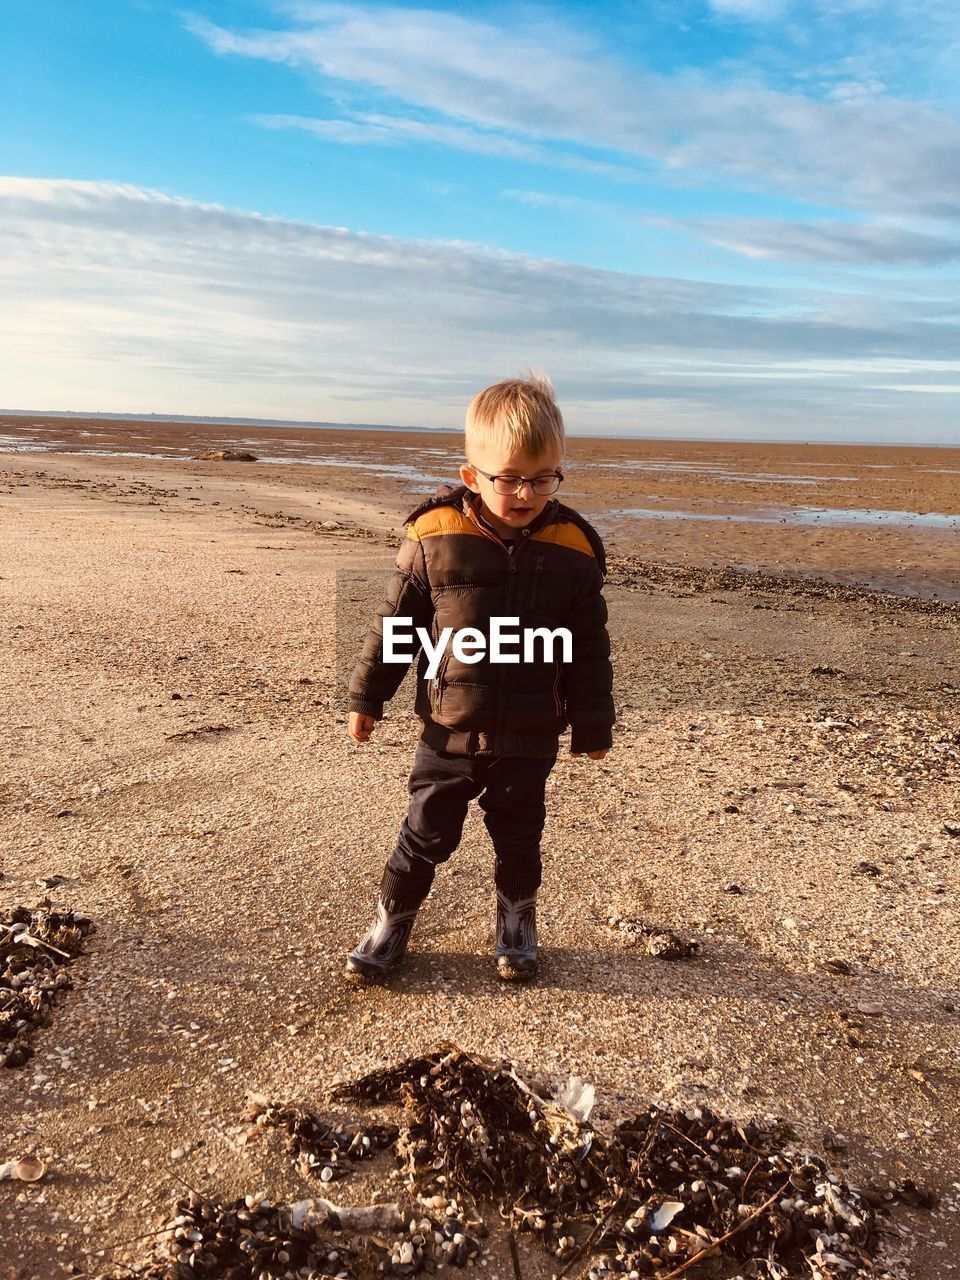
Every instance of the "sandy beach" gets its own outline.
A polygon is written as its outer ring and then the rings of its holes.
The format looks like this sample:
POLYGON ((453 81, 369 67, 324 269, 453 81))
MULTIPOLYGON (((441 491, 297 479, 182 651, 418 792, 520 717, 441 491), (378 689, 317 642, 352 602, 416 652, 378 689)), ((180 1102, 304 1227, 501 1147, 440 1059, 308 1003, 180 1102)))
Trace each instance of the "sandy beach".
MULTIPOLYGON (((649 1099, 707 1105, 729 1116, 780 1115, 818 1152, 828 1131, 847 1140, 833 1159, 853 1183, 910 1177, 939 1194, 937 1210, 894 1210, 885 1245, 901 1276, 945 1280, 960 1246, 960 873, 960 450, 572 439, 563 497, 602 528, 610 556, 608 593, 619 721, 613 750, 602 764, 561 754, 549 783, 539 982, 507 989, 493 975, 492 855, 477 812, 420 916, 409 961, 382 989, 345 986, 341 958, 366 927, 380 870, 402 817, 416 734, 409 677, 367 746, 346 737, 342 679, 390 573, 404 514, 457 471, 456 434, 279 429, 8 416, 0 420, 0 564, 3 774, 0 778, 4 906, 40 900, 39 877, 62 875, 50 898, 92 916, 97 929, 29 1063, 0 1077, 0 1160, 36 1152, 50 1168, 36 1184, 0 1183, 0 1278, 106 1275, 109 1263, 137 1261, 185 1182, 226 1198, 267 1187, 275 1199, 319 1194, 293 1170, 279 1138, 245 1145, 240 1115, 247 1090, 322 1106, 327 1084, 448 1041, 497 1056, 556 1086, 571 1072, 596 1084, 599 1125, 631 1114, 649 1099), (696 958, 671 964, 642 953, 611 919, 663 925, 700 944, 696 958), (194 452, 249 448, 257 462, 194 461, 194 452)), ((382 1169, 337 1188, 357 1202, 393 1187, 382 1169)), ((507 1280, 509 1261, 495 1241, 485 1275, 507 1280)), ((550 1276, 549 1261, 524 1251, 527 1280, 550 1276)))

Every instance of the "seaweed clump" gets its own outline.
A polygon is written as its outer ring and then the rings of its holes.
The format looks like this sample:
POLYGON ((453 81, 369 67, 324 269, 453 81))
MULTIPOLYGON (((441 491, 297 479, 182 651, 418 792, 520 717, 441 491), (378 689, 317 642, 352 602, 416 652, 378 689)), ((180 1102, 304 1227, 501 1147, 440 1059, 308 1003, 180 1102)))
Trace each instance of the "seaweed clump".
POLYGON ((71 911, 54 909, 45 897, 39 906, 31 908, 22 905, 0 913, 0 1065, 13 1068, 23 1065, 33 1056, 32 1039, 37 1029, 49 1022, 49 1012, 58 994, 72 986, 68 967, 82 950, 84 938, 95 929, 92 920, 71 911))
POLYGON ((894 1280, 880 1258, 880 1224, 888 1206, 898 1201, 931 1207, 934 1199, 910 1182, 859 1191, 832 1169, 824 1157, 799 1147, 791 1127, 776 1121, 737 1122, 704 1108, 670 1109, 654 1105, 605 1133, 589 1123, 595 1091, 574 1077, 552 1098, 536 1091, 506 1062, 497 1063, 450 1045, 333 1088, 329 1101, 401 1106, 399 1126, 334 1127, 308 1108, 270 1103, 255 1094, 244 1115, 254 1129, 280 1128, 304 1171, 330 1183, 351 1161, 392 1149, 408 1198, 406 1203, 343 1207, 319 1198, 277 1207, 260 1195, 223 1205, 195 1195, 180 1201, 164 1236, 165 1255, 136 1273, 150 1280, 186 1280, 199 1274, 224 1280, 363 1280, 433 1274, 446 1266, 475 1266, 489 1232, 481 1213, 492 1206, 506 1229, 516 1280, 522 1280, 517 1238, 533 1238, 557 1260, 556 1280, 577 1268, 584 1280, 673 1280, 723 1276, 725 1280, 894 1280))
POLYGON ((688 1273, 717 1256, 744 1267, 744 1274, 776 1280, 885 1275, 874 1265, 879 1244, 878 1209, 868 1196, 847 1184, 819 1154, 797 1149, 793 1131, 781 1122, 739 1124, 700 1107, 684 1111, 652 1106, 605 1136, 588 1123, 592 1096, 575 1082, 562 1099, 541 1098, 511 1067, 456 1049, 414 1058, 339 1088, 333 1096, 377 1103, 400 1101, 404 1112, 396 1154, 408 1189, 421 1195, 435 1189, 495 1204, 510 1232, 534 1234, 564 1264, 560 1276, 587 1254, 597 1257, 590 1280, 688 1273))

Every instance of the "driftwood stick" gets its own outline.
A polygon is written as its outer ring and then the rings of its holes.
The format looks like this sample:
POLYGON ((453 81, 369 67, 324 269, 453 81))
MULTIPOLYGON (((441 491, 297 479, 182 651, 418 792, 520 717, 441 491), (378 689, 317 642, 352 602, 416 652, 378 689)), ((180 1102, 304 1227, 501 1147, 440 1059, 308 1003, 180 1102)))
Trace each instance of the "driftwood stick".
POLYGON ((756 1170, 762 1162, 759 1158, 751 1168, 748 1173, 740 1189, 740 1195, 742 1200, 747 1186, 756 1170))
POLYGON ((45 948, 67 959, 72 958, 69 952, 64 951, 50 943, 26 931, 22 931, 15 935, 15 941, 24 943, 29 946, 45 948))
POLYGON ((515 1234, 511 1228, 508 1235, 509 1248, 515 1280, 523 1280, 515 1234))
POLYGON ((685 1272, 695 1264, 714 1251, 727 1241, 742 1231, 765 1212, 786 1189, 789 1185, 789 1179, 752 1213, 735 1227, 690 1258, 680 1266, 661 1277, 660 1280, 672 1280, 685 1272))

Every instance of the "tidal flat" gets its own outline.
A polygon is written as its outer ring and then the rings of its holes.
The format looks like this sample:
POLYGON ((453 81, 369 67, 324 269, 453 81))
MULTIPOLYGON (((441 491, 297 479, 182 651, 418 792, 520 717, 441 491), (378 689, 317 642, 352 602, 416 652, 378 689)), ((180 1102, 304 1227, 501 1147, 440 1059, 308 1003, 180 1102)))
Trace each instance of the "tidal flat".
MULTIPOLYGON (((244 1141, 247 1091, 322 1108, 328 1085, 454 1041, 558 1089, 572 1073, 596 1086, 598 1126, 634 1115, 648 1100, 788 1121, 812 1150, 824 1151, 851 1184, 911 1178, 939 1194, 938 1209, 894 1209, 885 1246, 903 1276, 944 1280, 960 1247, 960 870, 960 534, 949 522, 792 520, 795 510, 937 514, 960 522, 960 450, 571 439, 563 496, 604 531, 618 718, 613 749, 602 763, 561 754, 548 784, 541 919, 542 976, 534 986, 506 988, 494 977, 492 851, 476 809, 418 920, 408 961, 382 988, 350 988, 341 978, 343 956, 367 927, 381 868, 403 815, 417 729, 409 675, 368 745, 347 738, 342 681, 387 582, 407 512, 456 474, 460 442, 455 434, 281 429, 11 417, 0 420, 1 905, 53 900, 96 924, 29 1062, 0 1074, 0 1161, 37 1155, 47 1171, 36 1183, 0 1183, 0 1277, 98 1276, 116 1261, 137 1262, 185 1184, 225 1199, 267 1189, 276 1201, 324 1193, 298 1173, 279 1141, 244 1141), (638 945, 644 927, 666 928, 699 945, 691 957, 670 963, 638 945), (259 462, 194 461, 194 452, 249 449, 259 462)), ((360 1203, 398 1189, 384 1163, 337 1187, 342 1200, 360 1203)), ((508 1280, 510 1255, 494 1240, 485 1274, 508 1280)), ((522 1249, 527 1280, 550 1276, 551 1260, 522 1249)))

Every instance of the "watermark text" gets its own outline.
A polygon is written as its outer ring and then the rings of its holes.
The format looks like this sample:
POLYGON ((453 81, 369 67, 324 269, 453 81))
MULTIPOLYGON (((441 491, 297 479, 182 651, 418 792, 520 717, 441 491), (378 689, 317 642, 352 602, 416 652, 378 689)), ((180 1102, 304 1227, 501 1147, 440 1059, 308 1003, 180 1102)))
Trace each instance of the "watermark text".
POLYGON ((555 662, 554 647, 559 640, 561 652, 559 660, 565 663, 572 662, 572 634, 568 628, 527 627, 519 629, 519 617, 491 616, 488 636, 479 627, 442 628, 435 641, 428 629, 413 626, 413 618, 393 615, 383 618, 383 662, 410 664, 420 646, 428 659, 424 675, 426 679, 434 679, 448 647, 459 662, 466 664, 480 663, 485 658, 492 663, 524 664, 538 661, 555 662), (536 651, 539 639, 541 652, 538 658, 536 651))

